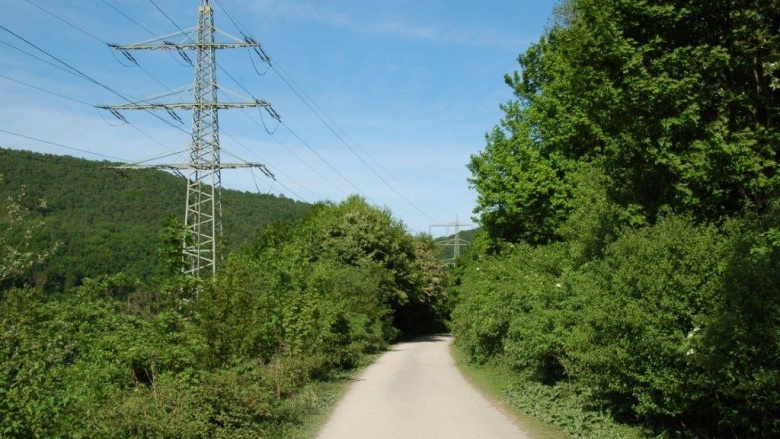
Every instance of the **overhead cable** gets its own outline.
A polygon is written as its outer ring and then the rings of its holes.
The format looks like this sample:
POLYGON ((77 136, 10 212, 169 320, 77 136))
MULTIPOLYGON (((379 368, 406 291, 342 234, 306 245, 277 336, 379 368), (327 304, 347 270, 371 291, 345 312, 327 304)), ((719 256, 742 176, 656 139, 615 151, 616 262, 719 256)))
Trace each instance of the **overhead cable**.
POLYGON ((0 132, 11 135, 43 143, 60 147, 71 150, 102 157, 114 160, 120 161, 124 161, 123 159, 90 151, 58 143, 45 140, 22 134, 0 129, 0 132))

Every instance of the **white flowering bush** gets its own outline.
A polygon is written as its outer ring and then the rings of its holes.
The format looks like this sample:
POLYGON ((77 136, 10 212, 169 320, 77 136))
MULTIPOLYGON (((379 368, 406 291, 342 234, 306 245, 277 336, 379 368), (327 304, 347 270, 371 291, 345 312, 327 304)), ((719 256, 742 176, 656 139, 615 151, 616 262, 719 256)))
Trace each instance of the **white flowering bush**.
MULTIPOLYGON (((34 242, 35 233, 43 226, 43 222, 29 220, 30 209, 23 206, 27 197, 23 186, 18 195, 8 199, 6 210, 6 216, 0 220, 0 283, 20 278, 31 271, 35 266, 44 262, 56 251, 57 245, 47 249, 39 249, 35 247, 34 242)), ((45 201, 39 201, 38 207, 45 208, 45 201)))

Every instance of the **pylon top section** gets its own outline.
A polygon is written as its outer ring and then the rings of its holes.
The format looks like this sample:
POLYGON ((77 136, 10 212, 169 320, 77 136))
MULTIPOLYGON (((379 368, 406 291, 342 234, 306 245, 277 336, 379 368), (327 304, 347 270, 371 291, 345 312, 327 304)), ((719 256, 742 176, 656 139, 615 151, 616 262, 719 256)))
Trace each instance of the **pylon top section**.
MULTIPOLYGON (((158 168, 189 172, 185 210, 185 223, 192 238, 184 245, 183 255, 191 262, 185 272, 198 276, 216 273, 217 258, 217 243, 222 230, 221 173, 222 168, 235 168, 242 165, 221 163, 219 135, 218 110, 232 108, 265 107, 273 117, 279 118, 267 102, 252 98, 240 103, 219 103, 218 98, 216 50, 231 48, 252 48, 266 62, 270 61, 258 42, 248 37, 242 40, 217 30, 214 25, 213 10, 209 0, 201 0, 198 23, 196 27, 131 45, 109 45, 122 52, 131 62, 136 60, 128 53, 132 50, 177 50, 181 56, 195 68, 195 79, 191 88, 193 101, 188 103, 176 102, 156 103, 149 99, 117 106, 100 106, 117 114, 121 110, 143 110, 162 109, 171 112, 178 109, 192 110, 191 142, 189 148, 189 162, 185 165, 154 165, 158 168), (228 43, 217 43, 214 38, 217 32, 233 41, 228 43), (196 50, 196 62, 194 64, 186 54, 185 50, 196 50), (179 42, 171 42, 174 38, 179 38, 179 42)), ((266 168, 261 164, 246 163, 244 167, 266 168)), ((177 95, 181 92, 172 91, 157 97, 177 95)))

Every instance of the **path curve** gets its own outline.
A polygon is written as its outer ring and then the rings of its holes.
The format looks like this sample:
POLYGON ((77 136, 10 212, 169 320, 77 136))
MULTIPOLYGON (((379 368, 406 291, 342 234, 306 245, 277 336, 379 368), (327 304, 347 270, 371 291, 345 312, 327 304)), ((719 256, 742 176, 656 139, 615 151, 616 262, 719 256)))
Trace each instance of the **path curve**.
POLYGON ((395 346, 364 371, 348 391, 319 435, 317 439, 440 439, 531 439, 528 435, 520 430, 512 421, 499 411, 463 378, 450 354, 451 336, 431 336, 395 346))

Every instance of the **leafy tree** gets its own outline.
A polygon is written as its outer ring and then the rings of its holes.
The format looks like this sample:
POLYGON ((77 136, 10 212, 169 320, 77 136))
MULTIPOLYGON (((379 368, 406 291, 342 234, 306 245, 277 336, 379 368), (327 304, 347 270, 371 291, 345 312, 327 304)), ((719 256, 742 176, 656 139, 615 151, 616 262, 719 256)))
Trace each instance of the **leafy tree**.
POLYGON ((652 222, 662 209, 693 214, 698 220, 716 220, 748 208, 765 209, 778 191, 777 145, 780 141, 776 115, 780 106, 780 90, 776 87, 780 14, 774 3, 746 0, 717 3, 689 1, 632 2, 612 0, 570 0, 563 3, 549 33, 518 58, 522 71, 505 77, 518 99, 503 106, 505 118, 489 136, 485 151, 471 160, 472 182, 479 195, 476 213, 495 238, 511 241, 547 242, 570 210, 571 182, 567 176, 578 162, 597 162, 610 180, 609 199, 652 222))
POLYGON ((196 299, 199 280, 192 276, 184 273, 189 263, 183 255, 183 250, 191 239, 189 229, 177 218, 172 216, 167 219, 164 230, 161 236, 161 241, 157 251, 158 260, 157 273, 155 283, 166 303, 162 309, 175 309, 187 311, 190 307, 192 301, 196 299))
POLYGON ((434 310, 446 300, 439 286, 442 276, 440 265, 431 258, 433 254, 430 241, 426 246, 424 239, 415 240, 400 221, 394 219, 388 210, 371 207, 361 197, 353 196, 338 205, 314 211, 305 223, 303 228, 308 228, 312 246, 315 250, 312 258, 333 258, 342 263, 372 271, 379 280, 378 293, 381 301, 392 309, 392 315, 395 327, 407 336, 422 333, 440 324, 426 325, 432 320, 441 320, 442 315, 434 310))
POLYGON ((530 129, 526 114, 515 102, 504 107, 508 118, 488 136, 488 144, 484 152, 471 157, 469 168, 473 176, 469 181, 478 193, 476 213, 480 215, 479 221, 496 242, 517 242, 521 240, 533 243, 545 243, 557 239, 555 232, 565 218, 570 208, 571 183, 566 180, 572 163, 556 155, 550 155, 543 152, 538 144, 529 139, 530 129))
MULTIPOLYGON (((58 243, 48 249, 35 248, 35 236, 43 226, 43 222, 29 222, 29 209, 23 206, 26 200, 25 188, 23 185, 20 192, 15 198, 8 197, 7 216, 0 221, 0 250, 2 254, 0 258, 0 285, 21 277, 30 272, 38 265, 42 264, 46 261, 57 251, 58 243)), ((37 207, 46 207, 46 202, 40 201, 37 207)), ((2 181, 2 175, 0 175, 0 181, 2 181)))

